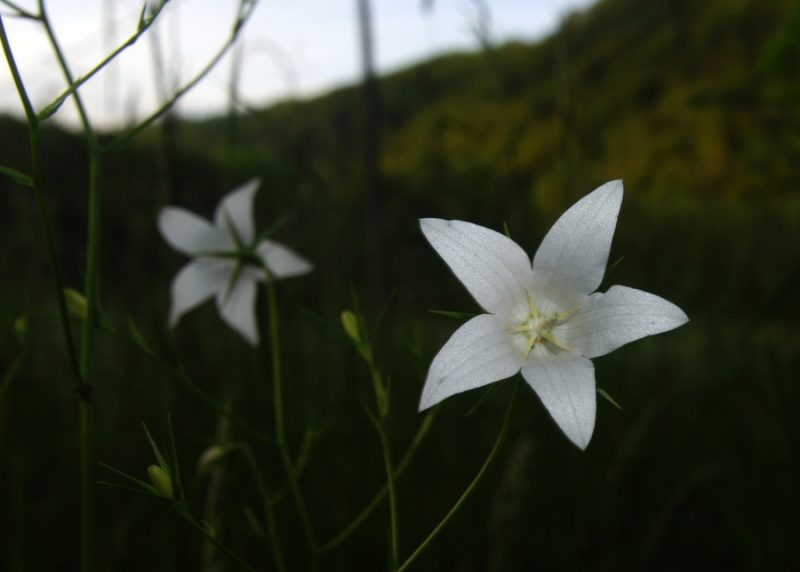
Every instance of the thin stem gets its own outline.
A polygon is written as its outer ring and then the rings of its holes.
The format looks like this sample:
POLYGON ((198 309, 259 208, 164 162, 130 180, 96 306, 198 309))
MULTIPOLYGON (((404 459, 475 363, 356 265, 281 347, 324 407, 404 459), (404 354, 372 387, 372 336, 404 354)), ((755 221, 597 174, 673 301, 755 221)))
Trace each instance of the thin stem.
POLYGON ((518 381, 515 380, 512 395, 506 413, 502 427, 495 443, 489 454, 478 472, 474 478, 450 510, 433 530, 422 542, 418 547, 397 570, 397 572, 403 572, 410 566, 423 551, 436 537, 447 524, 473 492, 479 483, 499 451, 500 447, 506 436, 517 391, 518 385, 518 381))
POLYGON ((276 443, 279 448, 289 486, 299 515, 302 522, 307 548, 312 559, 312 567, 315 567, 318 554, 318 548, 306 505, 298 483, 286 441, 285 434, 280 356, 278 317, 278 307, 272 278, 268 276, 266 282, 269 316, 270 343, 272 362, 274 415, 276 436, 276 443))
MULTIPOLYGON (((385 483, 381 488, 354 519, 339 533, 321 547, 320 552, 322 553, 330 551, 338 547, 359 528, 379 505, 387 494, 388 488, 385 483)), ((396 468, 394 472, 395 480, 401 476, 410 463, 423 440, 427 434, 433 421, 435 414, 435 409, 427 414, 414 437, 405 454, 396 468)))
POLYGON ((246 562, 240 557, 224 545, 218 538, 215 532, 203 523, 197 521, 188 511, 185 506, 176 502, 172 504, 174 509, 187 523, 200 532, 205 539, 211 543, 221 552, 227 556, 242 568, 250 572, 256 572, 256 569, 246 562))
POLYGON ((228 419, 234 424, 245 431, 252 437, 267 445, 274 446, 274 441, 245 421, 229 408, 222 405, 212 396, 193 381, 180 361, 177 365, 171 363, 151 349, 144 339, 136 336, 131 336, 118 331, 114 326, 103 320, 100 325, 105 332, 118 339, 130 344, 163 369, 173 379, 185 385, 187 389, 218 414, 228 419))
MULTIPOLYGON (((98 73, 121 53, 129 47, 135 44, 142 35, 149 29, 156 18, 157 13, 153 17, 145 21, 143 25, 131 36, 111 52, 102 60, 90 70, 75 81, 71 82, 68 88, 51 101, 48 105, 44 107, 46 109, 56 105, 70 95, 77 92, 78 89, 98 73)), ((27 17, 31 17, 36 18, 36 16, 26 13, 22 13, 27 17)))
MULTIPOLYGON (((87 262, 85 292, 87 308, 83 323, 80 368, 82 386, 79 392, 79 448, 81 491, 81 572, 92 572, 95 568, 95 485, 94 470, 96 453, 95 414, 92 397, 92 374, 94 333, 96 329, 98 298, 100 231, 100 168, 101 158, 95 133, 79 93, 74 90, 72 97, 80 117, 87 143, 89 158, 89 168, 87 262)), ((39 16, 67 84, 71 86, 74 81, 63 51, 48 18, 44 0, 38 0, 39 16)))
POLYGON ((386 429, 386 425, 388 414, 388 395, 381 374, 374 361, 372 351, 368 349, 363 353, 369 366, 375 394, 378 417, 372 419, 380 438, 386 476, 386 483, 389 499, 390 539, 390 571, 396 570, 399 560, 399 538, 397 508, 397 497, 395 485, 395 480, 390 445, 386 429))
POLYGON ((169 110, 174 104, 179 99, 187 92, 194 88, 216 65, 226 54, 230 48, 234 45, 243 26, 252 13, 252 8, 247 14, 238 19, 228 39, 208 63, 188 82, 179 89, 153 113, 128 131, 119 136, 103 147, 109 151, 120 147, 132 139, 151 125, 169 110))
POLYGON ((240 444, 239 447, 243 453, 251 469, 258 490, 262 500, 267 526, 267 532, 270 545, 278 572, 286 572, 286 566, 277 536, 277 525, 274 514, 274 504, 262 472, 250 447, 246 444, 240 444))
POLYGON ((397 567, 399 559, 399 540, 397 510, 397 505, 394 474, 391 457, 390 447, 387 434, 382 420, 378 420, 377 425, 382 447, 389 499, 390 509, 390 526, 391 548, 390 570, 394 571, 397 567))
POLYGON ((36 15, 24 9, 15 3, 9 0, 2 0, 2 3, 9 7, 17 12, 16 16, 31 19, 39 19, 36 15))
POLYGON ((45 240, 47 253, 55 287, 60 319, 70 362, 77 387, 81 385, 82 379, 77 350, 70 326, 69 314, 64 293, 64 284, 59 260, 56 253, 54 236, 44 198, 44 192, 42 170, 42 155, 39 130, 39 122, 16 64, 3 23, 2 15, 0 18, 0 41, 27 119, 32 167, 33 189, 37 209, 45 240))

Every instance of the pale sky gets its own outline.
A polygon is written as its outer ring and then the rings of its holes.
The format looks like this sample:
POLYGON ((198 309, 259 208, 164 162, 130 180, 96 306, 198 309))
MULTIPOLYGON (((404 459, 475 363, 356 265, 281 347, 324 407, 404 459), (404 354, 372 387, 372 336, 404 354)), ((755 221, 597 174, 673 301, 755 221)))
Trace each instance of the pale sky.
MULTIPOLYGON (((242 36, 244 55, 239 94, 246 103, 259 106, 291 97, 309 97, 358 80, 360 67, 355 0, 260 0, 242 36)), ((229 36, 238 0, 171 0, 152 29, 113 63, 80 89, 95 124, 106 126, 144 116, 157 107, 153 44, 159 44, 171 78, 189 80, 229 36)), ((393 71, 443 52, 475 49, 478 43, 472 29, 477 13, 475 0, 434 0, 432 10, 422 10, 422 0, 371 0, 379 72, 393 71)), ((143 0, 48 0, 48 12, 75 76, 92 68, 109 49, 135 31, 143 0)), ((45 37, 36 24, 4 15, 10 10, 2 7, 3 18, 17 62, 35 105, 42 107, 65 88, 45 37)), ((552 32, 566 12, 588 6, 593 0, 485 0, 490 9, 492 38, 499 42, 511 39, 534 40, 552 32)), ((227 56, 210 76, 180 101, 179 110, 183 115, 198 116, 219 113, 226 109, 230 60, 227 56)), ((0 61, 0 113, 20 114, 21 107, 5 60, 0 61)), ((56 120, 75 125, 74 105, 67 103, 57 113, 56 120)), ((36 0, 16 0, 17 4, 35 11, 36 0)))

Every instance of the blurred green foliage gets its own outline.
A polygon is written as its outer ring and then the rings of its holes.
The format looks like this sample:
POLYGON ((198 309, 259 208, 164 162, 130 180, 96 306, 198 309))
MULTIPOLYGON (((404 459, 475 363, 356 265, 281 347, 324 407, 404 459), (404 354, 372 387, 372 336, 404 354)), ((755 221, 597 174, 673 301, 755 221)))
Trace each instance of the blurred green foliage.
MULTIPOLYGON (((626 193, 611 258, 625 257, 603 286, 620 283, 659 294, 685 309, 692 321, 676 332, 640 342, 596 361, 598 384, 624 406, 622 412, 600 399, 596 437, 585 454, 570 447, 530 391, 522 391, 508 446, 477 495, 418 563, 419 570, 784 570, 800 567, 793 540, 797 530, 800 435, 795 421, 800 343, 800 3, 787 0, 646 1, 604 0, 586 12, 567 16, 555 34, 535 44, 496 45, 481 53, 444 56, 383 78, 385 203, 382 265, 388 287, 378 293, 364 290, 367 260, 359 92, 349 87, 311 101, 292 101, 235 116, 174 125, 174 146, 165 147, 155 130, 104 163, 103 312, 122 331, 131 317, 158 353, 182 361, 196 383, 267 433, 272 424, 264 365, 220 321, 209 305, 186 317, 173 335, 165 330, 170 280, 184 260, 161 242, 155 227, 156 212, 169 203, 210 215, 221 194, 254 175, 263 177, 256 217, 262 227, 286 215, 277 237, 316 262, 314 275, 280 284, 290 440, 297 451, 305 425, 318 431, 301 483, 309 490, 319 537, 330 538, 357 513, 383 478, 379 444, 361 407, 369 398, 369 377, 338 324, 341 310, 352 306, 351 291, 372 302, 367 311, 377 358, 392 379, 391 433, 398 452, 406 446, 419 420, 415 405, 429 360, 460 322, 426 312, 430 309, 477 311, 476 305, 420 236, 415 220, 423 215, 465 219, 500 230, 506 222, 514 239, 531 252, 562 210, 605 180, 624 178, 626 193)), ((0 391, 0 570, 70 569, 76 561, 77 518, 76 415, 32 193, 0 177, 0 374, 20 370, 0 391), (29 322, 22 340, 14 324, 24 314, 29 322)), ((217 432, 214 412, 129 344, 107 333, 99 339, 97 400, 100 460, 143 477, 152 461, 139 424, 143 420, 164 436, 167 410, 173 415, 190 501, 202 512, 206 483, 193 466, 217 432)), ((499 428, 508 393, 504 387, 468 418, 480 391, 446 401, 413 467, 399 480, 401 551, 406 555, 441 517, 477 469, 499 428)), ((100 562, 114 570, 200 569, 197 539, 156 502, 103 488, 98 499, 100 562)), ((53 127, 45 131, 47 192, 68 286, 80 289, 84 267, 86 159, 80 137, 53 127)), ((258 504, 243 460, 226 459, 220 534, 259 565, 269 563, 265 541, 249 528, 241 507, 258 504)), ((381 508, 358 537, 322 562, 337 570, 380 570, 386 565, 388 520, 381 508)), ((0 120, 0 163, 28 173, 25 126, 8 118, 0 120)), ((279 480, 277 456, 260 446, 267 476, 279 480)), ((289 507, 279 515, 299 540, 300 528, 289 507)), ((302 544, 285 549, 299 559, 302 544)))

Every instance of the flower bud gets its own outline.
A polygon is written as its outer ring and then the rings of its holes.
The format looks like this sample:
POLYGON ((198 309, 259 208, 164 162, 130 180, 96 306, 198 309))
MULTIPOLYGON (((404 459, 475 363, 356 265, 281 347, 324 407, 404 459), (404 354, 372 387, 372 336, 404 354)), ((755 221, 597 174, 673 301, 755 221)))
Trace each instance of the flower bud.
POLYGON ((361 342, 360 332, 358 319, 354 312, 350 310, 345 310, 341 312, 340 318, 343 328, 350 339, 357 344, 361 342))
POLYGON ((206 473, 212 469, 214 465, 227 454, 230 448, 225 446, 216 445, 212 445, 203 452, 198 460, 198 471, 202 474, 206 473))
POLYGON ((73 289, 67 288, 63 290, 68 310, 71 316, 80 320, 85 320, 87 313, 87 301, 84 295, 73 289))
POLYGON ((173 487, 171 478, 168 472, 161 467, 156 465, 150 465, 147 470, 149 478, 162 497, 169 499, 173 499, 173 487))
POLYGON ((19 316, 14 322, 14 331, 16 336, 18 340, 21 344, 25 341, 27 335, 28 325, 27 318, 24 316, 19 316))

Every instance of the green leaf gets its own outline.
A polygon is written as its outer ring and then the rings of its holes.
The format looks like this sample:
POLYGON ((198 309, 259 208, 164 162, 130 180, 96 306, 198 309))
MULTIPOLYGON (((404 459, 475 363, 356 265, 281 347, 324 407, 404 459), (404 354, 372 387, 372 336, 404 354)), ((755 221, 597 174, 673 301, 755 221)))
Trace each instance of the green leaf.
POLYGON ((0 173, 10 178, 16 183, 22 186, 31 187, 33 186, 33 178, 30 176, 14 169, 4 166, 0 165, 0 173))
POLYGON ((160 450, 153 439, 145 423, 141 423, 143 427, 152 450, 159 464, 165 471, 170 472, 170 467, 165 458, 162 454, 160 450))
POLYGON ((46 106, 45 108, 38 112, 37 117, 39 121, 43 121, 55 114, 67 98, 73 93, 71 89, 63 93, 56 99, 46 106))
POLYGON ((606 391, 600 388, 597 388, 596 390, 598 394, 604 398, 608 401, 615 407, 620 410, 624 409, 619 404, 619 403, 612 398, 606 391))
POLYGON ((609 265, 607 267, 604 276, 604 280, 608 278, 608 277, 617 267, 624 260, 624 256, 621 256, 618 258, 613 262, 609 265))
POLYGON ((175 498, 184 503, 184 493, 180 477, 178 462, 177 449, 171 417, 170 415, 167 416, 168 424, 170 452, 173 468, 171 474, 175 491, 175 498))
POLYGON ((500 383, 492 383, 482 394, 478 401, 476 403, 468 412, 466 416, 468 417, 470 416, 490 399, 501 385, 500 383))
POLYGON ((127 480, 139 486, 140 490, 133 489, 122 485, 111 485, 121 488, 126 488, 135 492, 140 492, 144 494, 150 494, 154 496, 161 496, 156 488, 151 484, 130 475, 124 472, 102 462, 97 463, 102 467, 127 480))
POLYGON ((475 313, 459 312, 455 311, 435 310, 428 310, 428 312, 435 314, 457 319, 469 319, 474 317, 479 315, 475 313))
POLYGON ((286 215, 282 215, 273 223, 258 234, 255 243, 257 244, 263 240, 270 238, 275 235, 278 230, 287 222, 289 217, 286 215))

